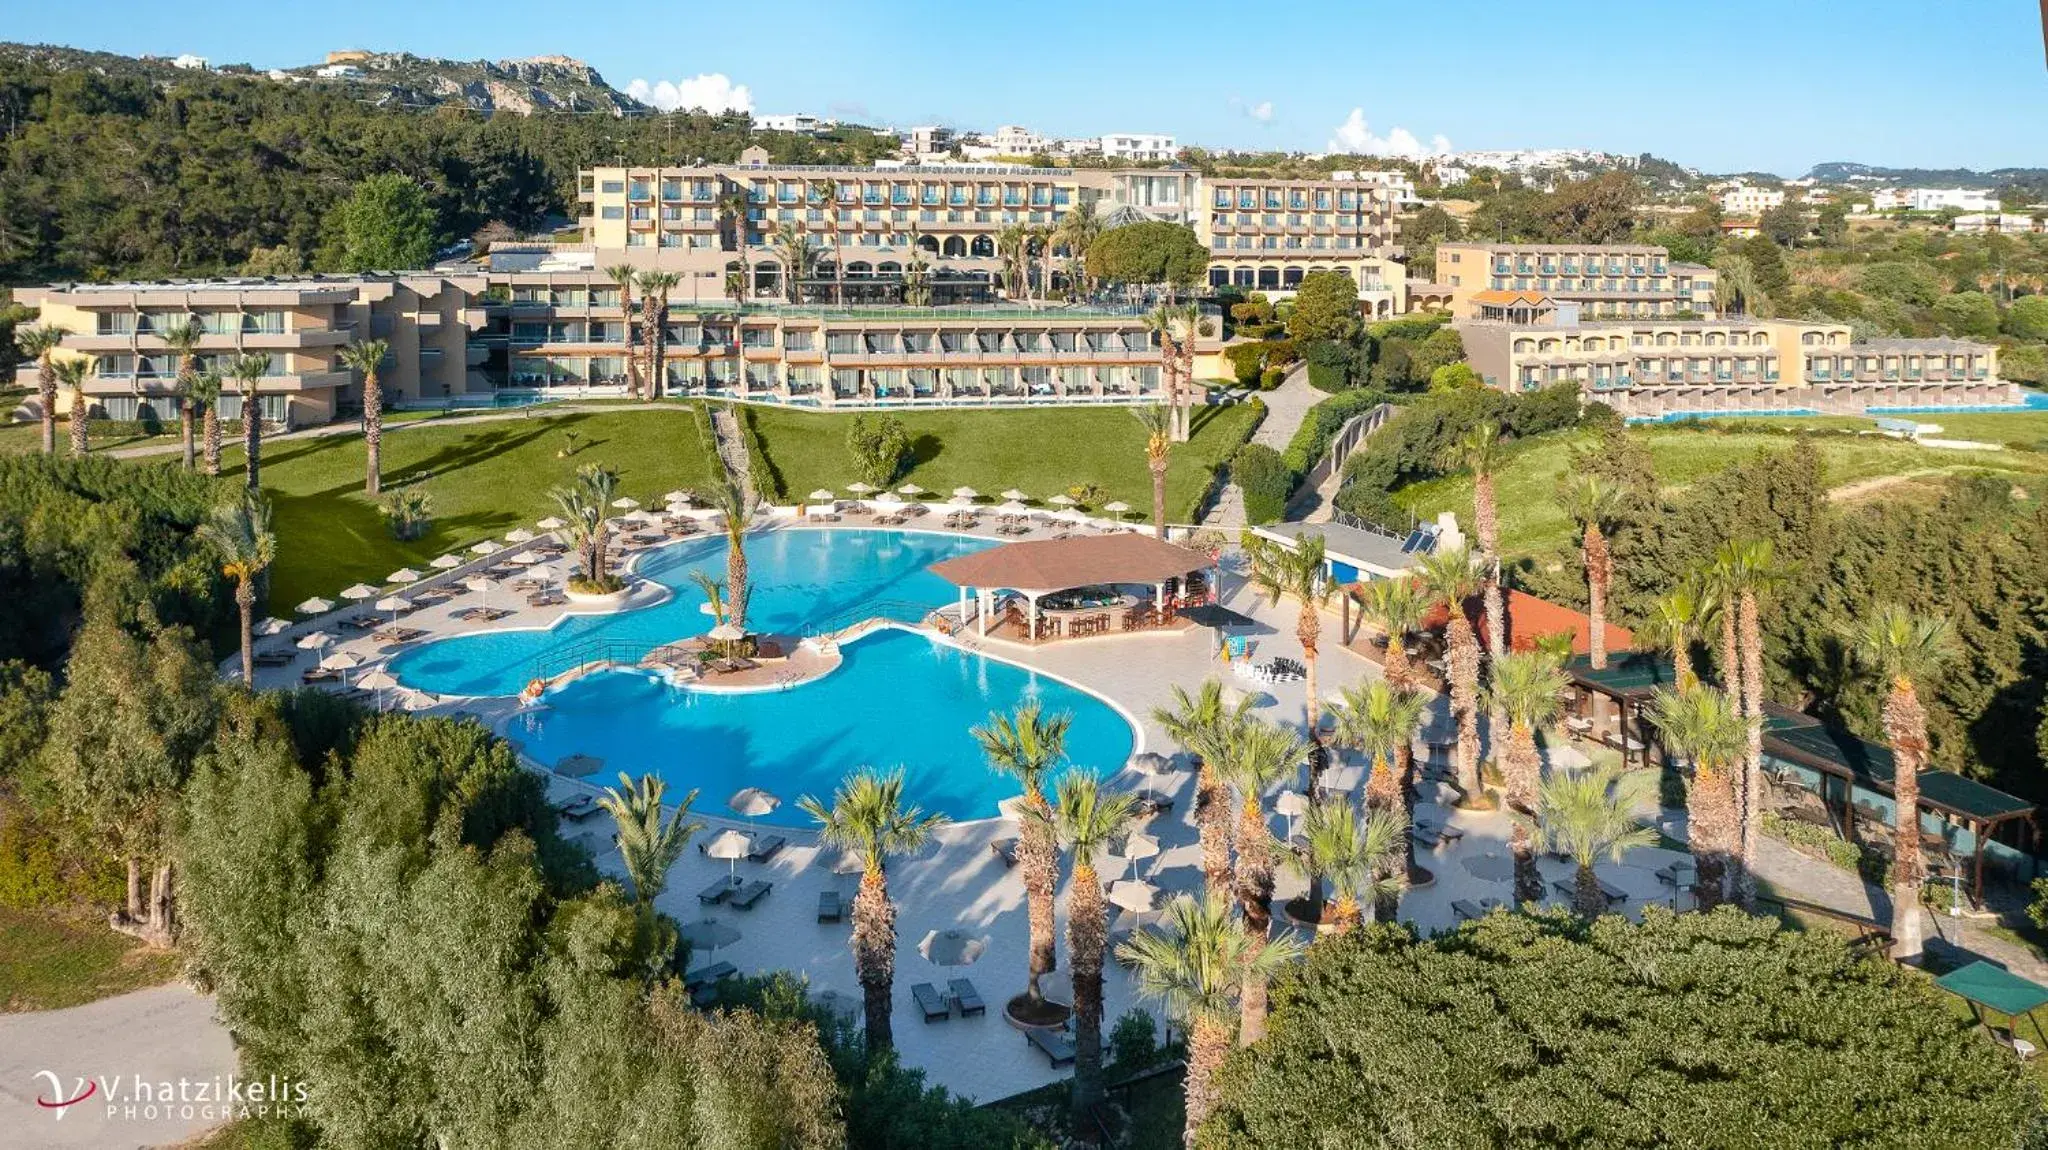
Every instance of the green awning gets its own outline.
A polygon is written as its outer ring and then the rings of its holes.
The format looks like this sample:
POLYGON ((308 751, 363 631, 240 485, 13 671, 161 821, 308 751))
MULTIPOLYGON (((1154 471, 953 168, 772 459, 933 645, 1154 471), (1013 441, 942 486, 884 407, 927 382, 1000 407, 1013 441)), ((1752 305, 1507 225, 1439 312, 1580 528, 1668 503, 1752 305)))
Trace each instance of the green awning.
POLYGON ((1605 693, 1618 696, 1648 695, 1658 689, 1676 685, 1673 664, 1668 654, 1637 652, 1618 652, 1610 655, 1607 668, 1593 669, 1588 655, 1573 656, 1565 665, 1566 673, 1577 683, 1605 693))
MULTIPOLYGON (((1772 757, 1785 758, 1789 751, 1791 761, 1823 767, 1888 796, 1893 793, 1895 758, 1889 747, 1817 725, 1766 729, 1765 752, 1772 757)), ((2033 804, 1992 787, 1954 773, 1930 769, 1919 772, 1919 785, 1923 804, 1988 823, 2025 814, 2033 809, 2033 804)))
POLYGON ((2023 1015, 2048 1002, 2048 988, 1986 961, 1979 960, 1935 980, 1937 985, 1971 1002, 2009 1016, 2023 1015))

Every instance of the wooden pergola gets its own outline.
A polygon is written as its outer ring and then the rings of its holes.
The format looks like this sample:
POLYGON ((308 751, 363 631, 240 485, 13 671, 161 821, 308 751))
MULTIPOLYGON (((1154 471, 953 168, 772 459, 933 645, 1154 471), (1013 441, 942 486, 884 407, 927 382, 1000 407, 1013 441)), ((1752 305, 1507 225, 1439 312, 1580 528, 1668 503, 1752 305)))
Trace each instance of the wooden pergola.
POLYGON ((1166 583, 1209 569, 1213 562, 1210 554, 1137 533, 1121 532, 1115 534, 1010 543, 935 563, 927 569, 959 588, 961 621, 965 623, 970 593, 976 600, 979 632, 986 636, 995 593, 1013 591, 1028 601, 1028 634, 1037 635, 1041 600, 1051 594, 1094 586, 1152 585, 1156 603, 1163 608, 1167 601, 1166 583))

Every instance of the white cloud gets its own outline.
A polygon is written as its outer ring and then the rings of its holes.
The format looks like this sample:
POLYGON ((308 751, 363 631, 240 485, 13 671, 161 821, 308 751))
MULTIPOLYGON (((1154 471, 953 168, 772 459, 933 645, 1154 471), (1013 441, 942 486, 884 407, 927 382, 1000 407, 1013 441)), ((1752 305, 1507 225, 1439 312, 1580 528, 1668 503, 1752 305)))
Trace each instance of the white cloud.
POLYGON ((706 73, 675 81, 663 80, 651 83, 638 77, 627 84, 626 93, 635 99, 665 111, 686 110, 753 112, 753 99, 749 86, 734 83, 730 77, 722 73, 706 73))
POLYGON ((1335 153, 1349 153, 1417 159, 1451 152, 1451 142, 1441 134, 1436 135, 1426 144, 1405 128, 1396 127, 1384 138, 1373 134, 1361 108, 1356 106, 1336 129, 1325 150, 1335 153))
POLYGON ((1275 111, 1273 102, 1269 100, 1246 106, 1246 113, 1250 118, 1263 122, 1268 122, 1272 120, 1275 111))

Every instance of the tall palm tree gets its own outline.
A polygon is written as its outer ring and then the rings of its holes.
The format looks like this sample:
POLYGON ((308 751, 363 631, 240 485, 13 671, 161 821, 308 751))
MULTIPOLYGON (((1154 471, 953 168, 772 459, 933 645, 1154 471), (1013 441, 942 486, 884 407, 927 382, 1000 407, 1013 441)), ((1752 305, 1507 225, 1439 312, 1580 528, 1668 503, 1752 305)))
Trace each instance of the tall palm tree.
POLYGON ((1606 599, 1612 576, 1612 566, 1607 537, 1619 508, 1619 494, 1615 487, 1599 475, 1584 472, 1565 484, 1562 493, 1565 510, 1581 528, 1582 556, 1589 590, 1589 649, 1591 667, 1603 670, 1607 664, 1605 625, 1606 599))
POLYGON ((1774 311, 1770 301, 1759 285, 1752 260, 1738 252, 1728 252, 1715 259, 1714 299, 1716 311, 1724 315, 1746 314, 1758 318, 1769 318, 1774 311))
POLYGON ((604 583, 605 567, 599 551, 600 530, 603 514, 601 507, 593 504, 581 484, 552 488, 549 494, 565 526, 568 542, 577 555, 582 574, 582 582, 595 589, 604 583))
POLYGON ((1413 667, 1407 651, 1407 637, 1419 629, 1428 607, 1412 578, 1374 580, 1366 584, 1360 606, 1361 613, 1385 634, 1386 652, 1383 669, 1386 679, 1395 686, 1407 689, 1415 688, 1413 667))
POLYGON ((625 356, 628 378, 628 394, 636 398, 641 395, 645 383, 634 351, 632 294, 638 272, 632 264, 622 262, 605 267, 602 272, 616 287, 619 293, 619 302, 625 347, 625 356))
POLYGON ((1414 577, 1425 600, 1443 606, 1446 611, 1447 666, 1453 713, 1458 731, 1456 771, 1458 787, 1465 793, 1459 805, 1469 807, 1491 806, 1483 792, 1479 769, 1479 744, 1476 715, 1479 698, 1479 643, 1464 606, 1478 587, 1478 578, 1467 548, 1443 549, 1420 561, 1414 577))
POLYGON ((1073 204, 1062 216, 1054 231, 1053 242, 1067 250, 1070 279, 1070 293, 1077 298, 1083 291, 1083 270, 1086 250, 1102 232, 1102 220, 1095 212, 1093 200, 1082 199, 1073 204))
POLYGON ((1191 434, 1189 410, 1192 402, 1191 382, 1194 348, 1197 337, 1214 334, 1214 323, 1202 315, 1199 305, 1193 302, 1182 305, 1162 305, 1144 316, 1145 328, 1160 339, 1162 376, 1168 404, 1175 416, 1174 439, 1178 442, 1186 441, 1191 434))
MULTIPOLYGON (((1223 776, 1237 791, 1239 803, 1236 867, 1237 894, 1248 934, 1261 941, 1270 934, 1275 865, 1280 847, 1274 840, 1263 796, 1274 784, 1293 775, 1308 754, 1308 742, 1279 724, 1248 718, 1233 725, 1224 743, 1223 776)), ((1264 1035, 1268 991, 1264 979, 1248 973, 1241 997, 1240 1039, 1247 1045, 1264 1035)))
POLYGON ((364 435, 366 450, 366 469, 365 492, 373 497, 381 491, 381 439, 383 427, 383 401, 380 377, 381 365, 389 350, 387 341, 379 338, 353 343, 341 349, 340 359, 362 377, 364 435))
POLYGON ((177 387, 181 420, 182 463, 185 469, 191 472, 195 467, 195 412, 192 389, 198 373, 198 360, 196 351, 205 333, 195 318, 188 316, 161 329, 159 335, 166 347, 177 359, 177 387))
POLYGON ((1300 954, 1300 945, 1286 936, 1274 940, 1254 939, 1231 913, 1227 900, 1213 896, 1201 902, 1183 895, 1168 906, 1165 931, 1141 931, 1118 948, 1118 956, 1132 968, 1140 996, 1162 1003, 1170 1017, 1181 1020, 1187 1028, 1189 1053, 1186 1070, 1184 1144, 1192 1150, 1198 1132, 1217 1102, 1216 1076, 1229 1052, 1235 1004, 1248 974, 1269 978, 1300 954))
POLYGON ((1925 874, 1919 814, 1918 772, 1925 766, 1929 747, 1926 714, 1918 693, 1955 654, 1952 630, 1946 618, 1917 616, 1898 605, 1884 605, 1873 615, 1859 621, 1852 633, 1856 655, 1889 683, 1881 717, 1895 761, 1893 777, 1895 814, 1894 853, 1891 869, 1893 959, 1904 961, 1918 959, 1925 943, 1920 901, 1925 874))
POLYGON ((1782 577, 1769 541, 1742 540, 1725 542, 1716 554, 1715 567, 1724 591, 1724 610, 1734 610, 1738 640, 1737 653, 1740 663, 1740 708, 1747 725, 1748 739, 1744 765, 1737 787, 1738 810, 1741 818, 1740 851, 1742 866, 1738 896, 1746 907, 1754 901, 1757 845, 1762 835, 1763 652, 1759 613, 1759 598, 1775 589, 1782 577))
POLYGON ((1302 535, 1290 548, 1246 530, 1241 544, 1251 562, 1250 584, 1276 606, 1284 595, 1299 601, 1294 634, 1302 649, 1305 678, 1307 730, 1312 738, 1319 738, 1321 699, 1318 690, 1317 666, 1321 624, 1320 612, 1336 589, 1326 558, 1325 540, 1321 534, 1302 535))
POLYGON ((86 382, 95 373, 96 361, 90 357, 74 356, 57 362, 54 369, 57 379, 68 392, 69 401, 68 422, 70 450, 73 456, 84 456, 89 450, 87 421, 90 405, 84 389, 86 382))
POLYGON ((1209 678, 1193 694, 1177 683, 1171 687, 1173 705, 1154 709, 1151 716, 1173 740, 1193 757, 1198 769, 1195 805, 1206 891, 1212 896, 1228 897, 1233 891, 1233 870, 1230 856, 1232 840, 1226 789, 1219 774, 1232 728, 1247 719, 1252 701, 1248 696, 1231 703, 1225 700, 1220 682, 1209 678))
POLYGON ((727 540, 726 577, 729 621, 735 626, 745 629, 750 596, 749 569, 745 549, 745 537, 759 503, 757 495, 731 473, 720 468, 709 491, 709 505, 720 513, 727 540))
POLYGON ((893 1047, 891 1023, 894 954, 896 950, 895 907, 888 897, 886 867, 888 857, 920 850, 947 820, 943 814, 926 812, 903 801, 903 769, 884 774, 865 766, 841 783, 829 806, 812 796, 801 797, 798 806, 819 823, 823 841, 857 853, 862 863, 862 879, 852 907, 853 927, 851 945, 856 974, 863 988, 866 1048, 872 1055, 893 1047))
POLYGON ((785 302, 799 303, 801 282, 813 273, 818 257, 818 251, 800 226, 793 222, 785 221, 777 225, 772 244, 783 267, 782 285, 785 302))
POLYGON ((913 242, 905 266, 903 282, 904 302, 909 307, 927 307, 931 305, 933 296, 931 270, 922 248, 915 243, 916 230, 912 229, 913 242))
POLYGON ((1624 773, 1618 764, 1573 774, 1559 774, 1545 781, 1539 789, 1536 820, 1546 848, 1570 857, 1576 865, 1573 910, 1586 918, 1596 917, 1607 910, 1607 901, 1593 867, 1602 859, 1618 863, 1628 849, 1654 845, 1658 832, 1638 821, 1635 811, 1654 798, 1655 779, 1648 773, 1624 773))
POLYGON ((643 272, 636 278, 641 294, 641 307, 643 319, 643 344, 646 363, 646 390, 640 397, 650 402, 661 394, 664 388, 669 294, 681 280, 677 273, 643 272))
POLYGON ((223 575, 235 582, 235 600, 238 608, 242 675, 245 685, 253 686, 253 630, 256 580, 275 560, 276 542, 270 526, 269 506, 259 497, 244 494, 244 498, 215 508, 211 520, 198 526, 199 537, 212 549, 223 575))
POLYGON ((1076 1055, 1072 1103, 1076 1130, 1102 1097, 1101 1029, 1103 1012, 1103 963, 1107 947, 1107 911, 1096 863, 1100 851, 1130 830, 1136 818, 1135 796, 1104 792, 1094 775, 1071 769, 1057 782, 1051 817, 1058 840, 1067 845, 1072 857, 1068 901, 1068 942, 1073 984, 1076 1055))
POLYGON ((250 492, 258 490, 260 485, 260 463, 261 415, 257 395, 258 383, 270 372, 270 358, 260 353, 242 353, 230 361, 228 375, 235 380, 242 399, 241 419, 243 424, 245 457, 245 483, 250 492))
POLYGON ((1039 225, 1028 228, 1027 239, 1031 247, 1035 248, 1039 259, 1040 269, 1038 295, 1041 300, 1049 298, 1051 285, 1052 263, 1052 252, 1054 229, 1047 225, 1039 225))
POLYGON ((1727 899, 1738 847, 1739 823, 1735 793, 1735 775, 1742 765, 1746 743, 1745 725, 1730 692, 1697 686, 1692 690, 1656 692, 1646 712, 1659 732, 1659 741, 1676 755, 1692 763, 1692 776, 1687 793, 1688 846, 1696 867, 1695 897, 1700 910, 1709 910, 1727 899))
POLYGON ((188 394, 200 413, 202 471, 209 476, 219 475, 222 447, 222 431, 219 413, 219 401, 224 385, 223 376, 216 370, 210 369, 200 373, 195 379, 188 394))
POLYGON ((992 770, 1017 780, 1024 801, 1016 859, 1026 892, 1030 939, 1025 1007, 1034 1018, 1046 1009, 1040 980, 1057 968, 1054 899, 1057 880, 1057 857, 1051 808, 1044 792, 1043 781, 1065 757, 1065 739, 1073 717, 1067 713, 1045 715, 1038 700, 1020 703, 1011 714, 991 714, 987 722, 971 731, 992 770))
POLYGON ((1173 418, 1170 410, 1162 405, 1154 404, 1130 409, 1146 431, 1146 458, 1152 481, 1153 521, 1156 539, 1166 539, 1165 522, 1166 489, 1170 456, 1173 418))
POLYGON ((733 249, 738 255, 743 293, 737 302, 744 303, 745 298, 750 297, 753 289, 749 249, 749 214, 751 207, 751 196, 745 188, 736 185, 718 197, 717 207, 726 220, 732 236, 733 249))
MULTIPOLYGON (((1478 542, 1478 560, 1481 571, 1483 612, 1487 631, 1487 659, 1490 667, 1500 661, 1507 652, 1504 599, 1500 581, 1499 518, 1494 478, 1506 455, 1497 424, 1488 421, 1474 426, 1452 446, 1447 462, 1469 471, 1473 478, 1475 534, 1478 542)), ((1497 699, 1490 708, 1488 731, 1494 741, 1494 755, 1499 756, 1498 734, 1505 721, 1497 699)))
MULTIPOLYGON (((1504 737, 1495 752, 1504 779, 1509 807, 1525 812, 1535 810, 1542 778, 1535 732, 1556 717, 1561 705, 1561 694, 1569 684, 1557 661, 1540 652, 1512 653, 1494 662, 1489 692, 1496 713, 1504 716, 1504 737)), ((1517 819, 1511 829, 1510 853, 1515 869, 1515 890, 1517 904, 1541 898, 1541 879, 1536 869, 1536 853, 1526 825, 1517 819)), ((1495 726, 1495 738, 1502 738, 1503 726, 1495 726)))
MULTIPOLYGON (((1364 798, 1368 811, 1391 811, 1399 813, 1404 824, 1413 822, 1412 741, 1428 709, 1428 700, 1423 694, 1380 679, 1341 689, 1341 703, 1334 709, 1336 743, 1355 748, 1372 760, 1364 798)), ((1403 838, 1398 847, 1403 876, 1411 883, 1427 882, 1430 874, 1415 863, 1413 840, 1403 838)), ((1390 918, 1394 908, 1387 906, 1380 909, 1390 918)))
POLYGON ((821 178, 810 180, 808 187, 809 196, 818 200, 826 208, 833 266, 834 290, 833 304, 844 305, 844 260, 840 242, 841 220, 837 182, 831 179, 821 178))
POLYGON ((1290 857, 1293 867, 1309 881, 1308 901, 1316 909, 1318 923, 1341 935, 1357 925, 1361 917, 1361 904, 1375 907, 1375 918, 1395 902, 1407 882, 1399 870, 1409 820, 1400 809, 1370 809, 1361 822, 1353 806, 1339 797, 1316 802, 1303 818, 1303 849, 1290 857), (1325 912, 1325 883, 1334 894, 1325 912))
POLYGON ((39 325, 18 327, 15 332, 16 345, 24 358, 36 361, 38 369, 38 388, 42 452, 47 455, 54 454, 56 447, 56 403, 59 379, 53 355, 69 332, 65 328, 50 324, 39 325))
POLYGON ((1692 664, 1691 648, 1709 611, 1696 579, 1688 579, 1656 601, 1643 625, 1637 629, 1637 637, 1645 642, 1667 648, 1673 662, 1675 685, 1681 690, 1689 690, 1698 685, 1698 679, 1692 664))
POLYGON ((698 791, 693 789, 681 799, 673 813, 663 821, 664 780, 651 774, 642 775, 637 782, 621 771, 618 788, 607 788, 596 804, 614 819, 621 862, 630 882, 634 902, 643 914, 652 915, 657 900, 667 884, 668 874, 690 840, 706 824, 689 816, 698 791))
POLYGON ((1025 268, 1028 258, 1027 249, 1029 234, 1027 227, 1020 224, 1010 224, 1001 228, 995 239, 996 252, 1001 263, 1001 273, 1006 292, 1013 299, 1025 296, 1025 268))

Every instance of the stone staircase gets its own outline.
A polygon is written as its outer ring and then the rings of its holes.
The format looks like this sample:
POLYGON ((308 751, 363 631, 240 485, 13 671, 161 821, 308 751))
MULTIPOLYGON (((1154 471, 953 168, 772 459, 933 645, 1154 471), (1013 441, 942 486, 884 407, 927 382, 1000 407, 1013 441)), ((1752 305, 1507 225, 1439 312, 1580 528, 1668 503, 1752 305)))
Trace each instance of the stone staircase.
POLYGON ((744 434, 736 414, 727 407, 715 407, 710 413, 718 454, 728 473, 734 477, 745 491, 758 491, 753 482, 744 434))

